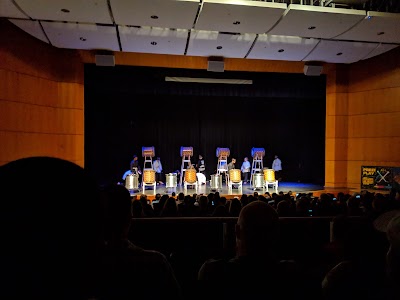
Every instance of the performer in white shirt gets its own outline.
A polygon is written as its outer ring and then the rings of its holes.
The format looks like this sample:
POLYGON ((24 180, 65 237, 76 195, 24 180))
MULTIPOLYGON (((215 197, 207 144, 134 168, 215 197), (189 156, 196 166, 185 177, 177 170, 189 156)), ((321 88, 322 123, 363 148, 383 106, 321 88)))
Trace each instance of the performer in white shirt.
POLYGON ((157 184, 163 184, 162 177, 162 169, 163 171, 161 160, 160 162, 160 157, 156 157, 158 158, 153 162, 153 169, 156 173, 155 172, 156 180, 157 184))
POLYGON ((243 175, 243 183, 248 183, 249 181, 249 176, 251 167, 250 163, 248 159, 248 157, 245 157, 241 167, 241 171, 243 175))
POLYGON ((278 156, 279 155, 275 155, 275 159, 273 161, 272 165, 272 169, 274 169, 275 177, 276 178, 280 181, 281 179, 282 163, 278 156))

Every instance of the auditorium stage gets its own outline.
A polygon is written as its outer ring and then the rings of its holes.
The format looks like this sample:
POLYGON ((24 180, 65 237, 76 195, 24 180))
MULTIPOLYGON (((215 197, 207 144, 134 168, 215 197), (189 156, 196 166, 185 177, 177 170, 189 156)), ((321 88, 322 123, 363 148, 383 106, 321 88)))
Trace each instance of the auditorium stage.
MULTIPOLYGON (((132 196, 137 198, 142 194, 146 194, 149 200, 153 199, 156 193, 165 194, 171 195, 173 191, 177 194, 181 192, 192 195, 195 194, 203 194, 207 195, 209 193, 218 191, 222 197, 224 196, 230 199, 236 196, 239 196, 243 194, 252 194, 256 191, 260 194, 264 194, 266 191, 265 187, 264 189, 259 188, 255 190, 248 184, 243 184, 242 190, 234 188, 229 190, 225 183, 221 188, 217 190, 211 188, 209 181, 206 184, 199 186, 196 192, 196 188, 189 188, 185 190, 183 186, 177 185, 176 189, 172 188, 166 188, 165 184, 157 185, 155 191, 152 186, 146 186, 144 192, 142 188, 140 188, 137 190, 130 190, 132 196)), ((278 192, 282 191, 284 193, 291 191, 294 195, 297 193, 312 193, 316 196, 318 196, 323 192, 328 192, 337 193, 334 191, 325 191, 324 186, 310 183, 286 182, 279 182, 278 187, 278 192)), ((275 192, 274 188, 269 187, 268 191, 271 193, 275 192)))

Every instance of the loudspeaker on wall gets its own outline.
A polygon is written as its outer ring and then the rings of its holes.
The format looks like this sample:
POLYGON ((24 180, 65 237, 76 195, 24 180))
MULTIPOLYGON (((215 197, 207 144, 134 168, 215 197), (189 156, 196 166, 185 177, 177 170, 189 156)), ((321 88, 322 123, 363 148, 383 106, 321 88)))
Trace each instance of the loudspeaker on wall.
POLYGON ((216 72, 224 72, 224 61, 214 60, 209 60, 208 63, 207 71, 216 72))
POLYGON ((114 55, 110 54, 96 54, 95 57, 96 66, 115 66, 115 59, 114 55))
POLYGON ((308 76, 320 76, 322 72, 323 66, 321 65, 306 64, 305 66, 304 64, 304 74, 308 76))

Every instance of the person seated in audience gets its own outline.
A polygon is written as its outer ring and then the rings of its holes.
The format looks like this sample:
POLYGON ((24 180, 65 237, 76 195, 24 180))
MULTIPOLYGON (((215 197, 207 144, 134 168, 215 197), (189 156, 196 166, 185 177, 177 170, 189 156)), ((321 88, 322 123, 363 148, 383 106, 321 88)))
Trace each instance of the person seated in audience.
POLYGON ((69 161, 51 157, 27 157, 10 162, 0 167, 0 221, 1 248, 0 263, 1 280, 0 287, 2 299, 86 299, 99 297, 98 287, 102 249, 104 245, 103 232, 103 204, 99 186, 87 173, 83 168, 69 161), (28 179, 21 183, 21 173, 34 172, 28 179))
POLYGON ((384 299, 385 289, 385 244, 381 242, 378 234, 374 228, 372 222, 367 218, 357 218, 341 215, 343 216, 336 216, 333 220, 333 246, 330 250, 333 255, 332 260, 338 262, 325 275, 322 284, 322 293, 323 299, 330 300, 339 300, 362 299, 367 300, 384 299))
POLYGON ((176 201, 176 199, 172 197, 168 197, 161 211, 160 216, 161 217, 176 217, 180 216, 180 213, 179 213, 176 201))
POLYGON ((130 194, 123 186, 111 184, 105 188, 105 192, 107 204, 107 224, 106 228, 109 233, 103 261, 103 268, 101 286, 102 288, 101 299, 183 299, 181 287, 176 278, 173 268, 164 254, 158 251, 144 249, 132 243, 129 239, 129 235, 132 215, 130 194))
POLYGON ((388 291, 389 299, 397 299, 400 294, 400 210, 397 210, 396 214, 390 221, 386 229, 386 234, 389 244, 389 246, 386 257, 386 272, 389 283, 389 287, 388 291))
POLYGON ((144 216, 147 217, 154 217, 155 215, 155 214, 154 210, 152 206, 149 202, 150 202, 148 199, 146 194, 141 194, 139 198, 139 200, 142 206, 144 216))
POLYGON ((212 258, 205 261, 200 268, 198 274, 198 284, 199 294, 203 297, 212 295, 216 299, 260 299, 264 298, 273 299, 303 299, 302 284, 302 278, 297 265, 293 262, 279 260, 277 250, 279 235, 279 217, 274 208, 262 201, 255 200, 241 208, 235 229, 236 239, 236 252, 235 257, 228 259, 221 258, 217 259, 212 258))
POLYGON ((242 208, 242 204, 238 197, 237 196, 232 199, 231 199, 229 208, 228 213, 229 211, 229 216, 234 217, 238 217, 240 212, 242 208))

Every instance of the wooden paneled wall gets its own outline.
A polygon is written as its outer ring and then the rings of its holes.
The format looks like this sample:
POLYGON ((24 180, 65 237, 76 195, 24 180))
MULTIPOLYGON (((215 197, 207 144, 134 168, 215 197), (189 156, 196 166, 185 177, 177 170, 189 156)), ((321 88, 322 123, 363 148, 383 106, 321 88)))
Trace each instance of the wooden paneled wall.
POLYGON ((32 37, 7 21, 0 20, 0 34, 2 42, 0 48, 0 165, 19 158, 30 156, 51 156, 66 159, 84 167, 84 104, 83 65, 77 51, 58 49, 32 37))
POLYGON ((395 49, 388 53, 370 60, 352 65, 349 71, 348 100, 348 127, 347 184, 349 187, 360 186, 361 169, 361 165, 395 166, 400 166, 400 53, 399 49, 395 49))
MULTIPOLYGON (((0 145, 0 164, 25 156, 40 155, 49 155, 63 158, 84 166, 84 114, 83 63, 95 63, 95 51, 57 49, 37 40, 5 21, 0 21, 0 35, 9 42, 0 44, 0 145)), ((400 76, 400 49, 395 49, 390 52, 369 60, 350 65, 325 64, 323 72, 327 75, 326 114, 326 129, 325 186, 360 189, 361 165, 375 165, 400 166, 400 76)), ((198 69, 207 69, 207 58, 137 53, 125 53, 115 52, 116 65, 147 66, 198 69)), ((240 71, 302 73, 304 62, 269 61, 242 59, 225 59, 225 70, 240 71)))
POLYGON ((361 165, 400 167, 400 49, 396 49, 377 57, 346 66, 333 66, 327 71, 328 79, 327 89, 326 136, 326 153, 325 186, 330 187, 347 187, 353 189, 361 189, 361 165))

